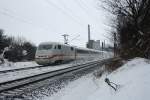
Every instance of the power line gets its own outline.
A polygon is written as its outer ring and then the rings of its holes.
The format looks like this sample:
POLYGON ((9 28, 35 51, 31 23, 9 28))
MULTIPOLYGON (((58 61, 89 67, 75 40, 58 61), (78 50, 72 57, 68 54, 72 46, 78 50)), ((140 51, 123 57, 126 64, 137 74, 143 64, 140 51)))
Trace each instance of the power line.
POLYGON ((77 36, 70 40, 69 42, 71 42, 75 40, 79 37, 81 36, 79 35, 77 35, 77 36))
POLYGON ((49 4, 51 7, 51 5, 56 8, 60 11, 62 11, 60 12, 67 16, 75 22, 82 26, 83 26, 82 23, 81 23, 77 20, 71 15, 65 11, 60 7, 56 5, 56 4, 51 1, 47 0, 44 1, 48 3, 46 4, 49 4))
MULTIPOLYGON (((83 26, 83 22, 82 24, 80 20, 79 22, 79 19, 74 17, 72 14, 70 14, 72 11, 68 8, 70 7, 65 6, 63 2, 62 2, 64 6, 63 10, 62 7, 57 6, 56 4, 48 0, 44 0, 48 3, 49 7, 51 5, 56 8, 68 17, 80 25, 83 26), (68 11, 64 10, 65 8, 68 9, 70 13, 68 13, 68 11)), ((0 9, 0 13, 4 15, 19 21, 24 23, 31 24, 33 26, 35 26, 34 22, 31 21, 24 18, 20 17, 17 16, 12 14, 9 10, 5 9, 2 9, 2 12, 0 9)), ((86 9, 87 8, 82 7, 83 11, 86 11, 87 13, 88 16, 88 13, 86 9)), ((47 27, 46 25, 46 31, 48 28, 48 31, 50 27, 49 26, 47 27)), ((42 27, 40 24, 38 27, 42 28, 42 27)), ((81 3, 80 6, 82 6, 81 3)))
MULTIPOLYGON (((92 18, 92 14, 89 14, 88 10, 85 8, 90 8, 83 2, 85 1, 80 0, 76 0, 76 2, 79 6, 85 13, 87 16, 88 14, 88 16, 94 24, 98 22, 96 21, 94 15, 92 18), (94 17, 94 18, 93 19, 93 17, 94 17)), ((98 24, 97 24, 98 26, 100 25, 98 24)))
MULTIPOLYGON (((57 8, 60 12, 61 10, 61 13, 65 14, 65 15, 77 23, 81 26, 83 26, 83 24, 79 22, 79 21, 74 18, 74 16, 78 17, 76 15, 72 16, 73 15, 67 12, 68 9, 71 13, 72 12, 67 6, 66 7, 62 1, 60 1, 64 6, 64 8, 58 6, 53 2, 49 0, 45 0, 49 5, 54 7, 57 8), (65 7, 67 10, 64 10, 65 7)), ((92 15, 89 15, 87 10, 83 7, 82 6, 83 5, 79 4, 80 5, 81 5, 80 7, 84 10, 82 11, 86 11, 85 12, 89 17, 92 15)), ((77 17, 77 19, 78 19, 78 18, 77 17)), ((92 19, 93 19, 94 18, 92 18, 92 19)), ((97 23, 97 22, 96 21, 96 23, 97 23)), ((90 18, 90 19, 91 19, 91 18, 90 18)))
MULTIPOLYGON (((61 3, 65 9, 66 9, 70 12, 74 12, 61 0, 58 2, 60 3, 61 1, 61 3)), ((77 14, 72 14, 78 19, 80 19, 79 16, 75 15, 77 14)), ((82 21, 84 20, 80 20, 80 22, 82 21)))
MULTIPOLYGON (((1 7, 0 13, 5 16, 9 16, 8 17, 16 20, 23 23, 29 24, 35 27, 35 26, 39 28, 41 28, 45 30, 48 30, 50 28, 48 27, 46 28, 45 26, 44 29, 41 25, 39 26, 35 25, 32 21, 26 20, 28 19, 17 17, 19 16, 12 15, 12 11, 2 8, 1 7)), ((54 30, 54 29, 53 28, 53 30, 54 30)))
POLYGON ((14 19, 20 21, 24 23, 31 24, 32 24, 32 23, 24 19, 18 17, 10 14, 9 12, 8 14, 8 10, 4 9, 2 10, 4 11, 0 10, 0 13, 4 15, 14 19))
POLYGON ((90 16, 91 16, 86 9, 81 3, 81 1, 76 0, 76 2, 80 8, 84 11, 87 16, 88 14, 88 16, 91 20, 90 16))
MULTIPOLYGON (((79 3, 80 2, 84 5, 83 8, 84 6, 83 10, 84 8, 87 12, 88 15, 88 10, 85 9, 90 7, 83 1, 85 0, 79 0, 79 3)), ((98 19, 92 15, 94 14, 90 14, 92 19, 93 16, 93 19, 98 19)), ((96 20, 92 20, 95 21, 97 24, 97 21, 96 20)), ((94 6, 93 5, 93 7, 94 7, 94 6)), ((78 0, 77 0, 77 1, 78 1, 78 0)))

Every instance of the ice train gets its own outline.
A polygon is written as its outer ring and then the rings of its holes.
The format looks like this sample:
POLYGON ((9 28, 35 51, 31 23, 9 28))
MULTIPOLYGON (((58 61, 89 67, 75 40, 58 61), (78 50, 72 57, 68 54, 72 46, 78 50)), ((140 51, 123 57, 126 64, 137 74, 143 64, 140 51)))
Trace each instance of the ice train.
POLYGON ((73 60, 92 57, 98 57, 102 55, 102 52, 97 50, 89 49, 85 48, 81 48, 73 46, 72 46, 65 44, 54 42, 44 42, 40 44, 39 45, 37 49, 35 57, 35 61, 40 65, 47 65, 53 63, 60 63, 60 62, 73 60))

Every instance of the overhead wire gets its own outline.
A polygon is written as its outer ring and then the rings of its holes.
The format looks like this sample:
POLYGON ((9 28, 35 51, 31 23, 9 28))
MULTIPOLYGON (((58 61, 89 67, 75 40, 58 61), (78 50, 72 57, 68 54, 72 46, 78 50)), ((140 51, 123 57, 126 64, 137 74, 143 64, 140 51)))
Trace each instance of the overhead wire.
POLYGON ((85 1, 80 0, 76 0, 76 2, 79 6, 85 13, 87 15, 88 15, 89 18, 95 23, 96 22, 97 23, 96 19, 95 21, 96 18, 91 14, 89 14, 89 10, 86 8, 90 8, 83 2, 85 1))
MULTIPOLYGON (((34 24, 34 22, 33 22, 22 17, 22 18, 12 14, 13 11, 7 10, 9 9, 0 8, 0 13, 3 15, 18 21, 24 23, 32 25, 33 27, 37 27, 45 30, 49 30, 50 28, 46 26, 47 27, 44 27, 40 25, 34 24)), ((54 32, 54 29, 50 29, 53 30, 54 32)))
POLYGON ((24 22, 22 23, 32 24, 32 23, 24 19, 18 17, 11 14, 9 13, 11 12, 7 12, 9 11, 5 9, 1 9, 0 12, 2 14, 9 17, 19 21, 24 22))
MULTIPOLYGON (((75 22, 79 24, 81 26, 85 25, 82 23, 81 24, 81 20, 78 18, 79 17, 74 14, 73 16, 71 13, 72 12, 69 7, 65 6, 63 2, 64 1, 60 2, 64 5, 64 8, 60 7, 53 2, 49 0, 45 0, 49 6, 52 6, 56 8, 62 13, 67 16, 75 22), (69 14, 68 12, 69 9, 69 14)), ((35 25, 34 22, 31 21, 23 18, 21 18, 17 16, 11 14, 9 10, 3 9, 1 11, 0 9, 0 13, 4 15, 19 21, 23 23, 31 24, 32 26, 37 26, 37 24, 35 25)), ((82 8, 84 12, 85 10, 85 12, 90 18, 91 14, 89 15, 87 10, 86 9, 87 5, 85 3, 84 6, 83 6, 80 1, 80 4, 78 0, 75 0, 79 3, 76 3, 80 6, 81 10, 82 8)), ((49 31, 50 27, 48 27, 47 29, 46 27, 46 31, 48 29, 49 31)), ((38 27, 42 28, 42 27, 40 24, 38 27)), ((53 28, 52 30, 54 30, 53 28)), ((45 27, 44 28, 45 30, 45 27)))
MULTIPOLYGON (((94 23, 99 23, 95 20, 96 19, 92 17, 95 17, 91 15, 93 14, 89 14, 88 10, 86 9, 89 8, 85 3, 84 1, 80 0, 76 0, 76 2, 80 8, 84 11, 87 16, 88 14, 88 16, 95 25, 97 25, 94 23)), ((98 26, 100 25, 98 24, 97 24, 98 26)), ((100 33, 99 31, 98 33, 100 33)))
MULTIPOLYGON (((94 20, 97 24, 97 20, 98 20, 100 19, 97 19, 97 18, 92 15, 94 14, 90 14, 87 12, 89 11, 85 9, 88 8, 90 7, 83 1, 85 0, 75 0, 82 3, 80 4, 83 4, 83 10, 84 8, 88 15, 91 15, 90 16, 93 20, 94 18, 93 22, 94 20), (96 20, 95 20, 95 19, 96 19, 96 20)), ((92 12, 91 11, 91 13, 92 13, 92 12)))
MULTIPOLYGON (((86 15, 91 19, 92 19, 91 21, 95 24, 98 22, 95 20, 95 18, 93 18, 94 16, 92 17, 91 14, 89 14, 88 10, 86 9, 86 7, 89 7, 83 1, 80 2, 77 0, 76 1, 79 7, 85 12, 86 15), (84 4, 83 6, 82 4, 84 4), (82 4, 81 4, 82 3, 82 4), (93 20, 94 19, 94 20, 93 20)), ((64 8, 62 8, 60 7, 61 9, 64 9, 66 11, 72 12, 72 10, 69 7, 68 8, 66 4, 64 4, 64 2, 62 0, 58 2, 62 4, 64 8)), ((73 17, 75 16, 76 18, 80 19, 80 18, 78 18, 78 16, 77 15, 73 14, 73 17)), ((95 30, 97 33, 100 33, 100 31, 97 30, 95 30)), ((89 24, 89 23, 86 23, 89 24)), ((97 24, 97 25, 100 26, 97 24)), ((58 7, 58 6, 57 6, 58 7)), ((72 15, 72 14, 71 14, 72 15)))
POLYGON ((77 36, 70 40, 69 42, 71 42, 75 40, 79 37, 81 36, 79 35, 77 35, 77 36))
MULTIPOLYGON (((60 0, 59 3, 63 4, 62 5, 65 9, 66 11, 66 8, 69 12, 74 12, 62 1, 64 0, 60 0)), ((75 14, 72 15, 77 18, 79 20, 80 20, 80 22, 83 21, 85 24, 86 22, 82 20, 81 21, 80 19, 79 16, 78 16, 75 14)), ((73 13, 71 13, 71 14, 72 14, 73 13)))
MULTIPOLYGON (((62 0, 60 1, 59 0, 59 4, 61 2, 61 3, 63 7, 58 6, 58 5, 53 2, 49 0, 45 0, 46 3, 47 1, 47 4, 56 8, 62 13, 71 19, 75 22, 77 23, 81 26, 86 25, 82 23, 81 22, 80 18, 78 18, 78 16, 74 14, 71 14, 72 11, 71 11, 69 7, 66 6, 62 0), (69 11, 69 12, 68 13, 68 11, 69 11), (79 20, 80 20, 80 21, 79 22, 79 20)), ((83 6, 82 8, 82 4, 80 7, 84 10, 82 11, 85 11, 88 16, 90 16, 92 15, 89 15, 85 8, 83 6)), ((85 21, 84 23, 86 23, 85 21)), ((83 20, 82 19, 82 21, 83 21, 83 20)), ((96 23, 97 23, 97 22, 96 21, 96 23)), ((87 24, 88 24, 88 23, 87 22, 87 24)))
POLYGON ((75 16, 73 16, 67 12, 67 11, 62 9, 62 8, 58 6, 53 2, 49 0, 45 0, 46 3, 47 1, 47 4, 56 8, 62 13, 67 16, 67 17, 71 19, 75 22, 81 26, 83 26, 83 23, 81 23, 75 18, 73 17, 75 16))

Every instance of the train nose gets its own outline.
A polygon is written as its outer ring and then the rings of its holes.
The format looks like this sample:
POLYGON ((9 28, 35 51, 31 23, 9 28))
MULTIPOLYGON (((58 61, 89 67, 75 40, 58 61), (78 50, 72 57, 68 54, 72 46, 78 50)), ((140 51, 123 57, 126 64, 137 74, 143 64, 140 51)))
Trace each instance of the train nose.
POLYGON ((46 51, 42 52, 44 51, 38 51, 36 52, 35 61, 40 65, 47 65, 53 63, 52 59, 50 59, 50 57, 52 54, 52 52, 48 51, 44 52, 46 51))
POLYGON ((49 58, 49 55, 52 55, 52 51, 49 51, 45 50, 47 51, 43 50, 39 50, 41 51, 37 51, 36 54, 35 58, 49 58))

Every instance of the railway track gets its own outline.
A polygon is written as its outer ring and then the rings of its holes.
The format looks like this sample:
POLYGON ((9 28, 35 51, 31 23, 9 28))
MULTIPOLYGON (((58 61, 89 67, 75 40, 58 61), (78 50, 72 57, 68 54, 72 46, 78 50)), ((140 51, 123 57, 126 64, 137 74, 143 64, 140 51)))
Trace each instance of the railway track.
POLYGON ((54 67, 56 65, 44 65, 46 66, 42 65, 38 65, 38 66, 27 67, 21 68, 10 69, 4 70, 0 70, 0 74, 11 72, 21 71, 26 70, 35 69, 40 68, 44 67, 42 68, 50 67, 54 67))
MULTIPOLYGON (((43 68, 42 67, 44 68, 49 67, 53 67, 57 66, 53 64, 51 65, 41 65, 29 67, 20 68, 10 69, 4 70, 0 70, 0 74, 12 72, 21 71, 33 69, 43 68)), ((67 63, 63 63, 61 65, 65 64, 67 63)))
POLYGON ((47 67, 45 66, 32 66, 34 67, 29 67, 21 68, 11 69, 5 70, 1 70, 0 73, 1 74, 5 73, 18 71, 25 70, 33 69, 43 67, 47 67))
POLYGON ((101 65, 105 63, 109 60, 110 60, 112 59, 107 59, 105 60, 90 62, 83 64, 73 66, 68 68, 56 70, 57 71, 46 72, 41 74, 30 76, 23 78, 13 80, 5 82, 0 83, 0 94, 4 92, 13 91, 11 90, 17 89, 22 87, 27 86, 31 84, 45 80, 51 78, 63 75, 64 74, 75 71, 84 69, 89 68, 96 66, 101 65))

